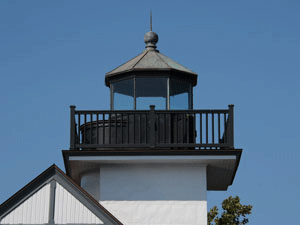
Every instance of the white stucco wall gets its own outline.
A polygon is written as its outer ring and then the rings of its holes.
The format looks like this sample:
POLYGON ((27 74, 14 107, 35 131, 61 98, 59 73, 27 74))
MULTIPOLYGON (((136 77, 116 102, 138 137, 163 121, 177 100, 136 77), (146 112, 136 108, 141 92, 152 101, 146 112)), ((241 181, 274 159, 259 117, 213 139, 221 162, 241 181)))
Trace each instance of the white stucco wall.
POLYGON ((127 225, 151 225, 207 225, 207 209, 206 202, 202 201, 101 201, 101 204, 106 208, 118 218, 127 225))
POLYGON ((99 174, 84 175, 82 182, 90 193, 94 196, 98 196, 98 200, 119 219, 127 224, 178 224, 183 225, 192 224, 207 225, 207 219, 206 182, 206 166, 202 164, 192 163, 188 164, 172 163, 131 163, 127 164, 102 164, 99 170, 99 174), (95 185, 89 185, 88 183, 99 184, 99 186, 95 185))

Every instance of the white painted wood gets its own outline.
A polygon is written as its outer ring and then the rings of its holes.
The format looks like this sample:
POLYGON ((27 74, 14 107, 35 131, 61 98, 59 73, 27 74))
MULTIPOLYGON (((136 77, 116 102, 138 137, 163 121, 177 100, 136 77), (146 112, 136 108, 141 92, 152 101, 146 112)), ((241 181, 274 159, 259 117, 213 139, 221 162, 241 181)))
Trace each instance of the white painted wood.
POLYGON ((85 206, 77 199, 67 190, 62 186, 58 183, 56 185, 55 199, 55 203, 54 220, 56 224, 104 224, 100 219, 85 206))
POLYGON ((18 206, 14 209, 1 220, 0 224, 41 224, 48 223, 49 214, 50 192, 50 184, 47 184, 38 190, 32 195, 18 206))

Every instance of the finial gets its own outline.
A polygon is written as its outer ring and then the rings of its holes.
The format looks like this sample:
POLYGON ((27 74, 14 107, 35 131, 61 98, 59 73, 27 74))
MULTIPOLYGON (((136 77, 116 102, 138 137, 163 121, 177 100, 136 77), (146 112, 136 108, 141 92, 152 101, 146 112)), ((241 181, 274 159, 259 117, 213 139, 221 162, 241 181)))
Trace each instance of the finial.
POLYGON ((150 10, 150 31, 152 31, 152 10, 150 10))
POLYGON ((144 41, 146 44, 146 49, 150 51, 156 49, 156 44, 158 41, 158 35, 154 32, 152 30, 152 10, 150 10, 150 31, 146 33, 144 37, 144 41))

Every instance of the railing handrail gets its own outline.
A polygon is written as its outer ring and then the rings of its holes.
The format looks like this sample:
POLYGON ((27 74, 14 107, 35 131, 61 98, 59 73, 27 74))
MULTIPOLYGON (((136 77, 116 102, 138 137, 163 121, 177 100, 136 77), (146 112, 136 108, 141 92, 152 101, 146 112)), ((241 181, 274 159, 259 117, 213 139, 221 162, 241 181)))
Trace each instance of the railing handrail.
MULTIPOLYGON (((155 110, 156 113, 167 113, 165 114, 172 113, 228 113, 229 111, 229 109, 195 109, 193 110, 155 110)), ((116 113, 146 113, 150 111, 151 110, 75 110, 75 114, 94 114, 99 113, 99 114, 103 113, 107 114, 111 113, 115 114, 116 113)))

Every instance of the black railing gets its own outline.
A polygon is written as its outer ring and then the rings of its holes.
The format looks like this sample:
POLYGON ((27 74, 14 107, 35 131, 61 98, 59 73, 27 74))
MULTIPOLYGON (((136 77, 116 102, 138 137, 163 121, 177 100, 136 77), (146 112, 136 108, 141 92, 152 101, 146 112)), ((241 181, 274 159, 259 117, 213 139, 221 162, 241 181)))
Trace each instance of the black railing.
POLYGON ((154 106, 150 106, 150 110, 140 111, 102 111, 76 110, 75 106, 71 106, 71 125, 70 150, 81 149, 92 149, 131 148, 149 148, 172 149, 211 149, 234 148, 234 132, 233 125, 234 119, 233 104, 226 110, 155 110, 154 106))

